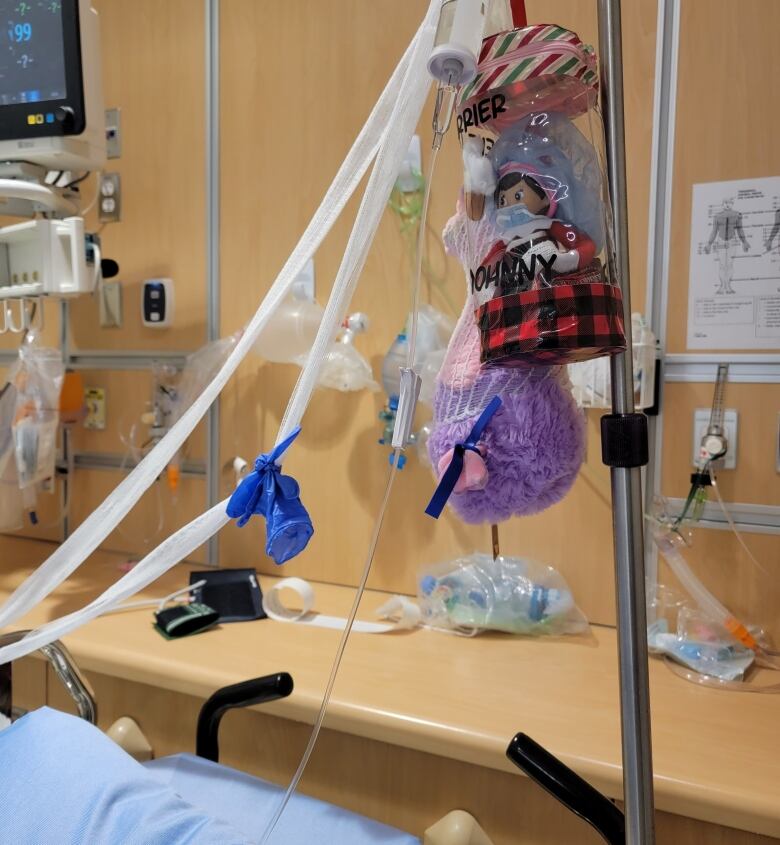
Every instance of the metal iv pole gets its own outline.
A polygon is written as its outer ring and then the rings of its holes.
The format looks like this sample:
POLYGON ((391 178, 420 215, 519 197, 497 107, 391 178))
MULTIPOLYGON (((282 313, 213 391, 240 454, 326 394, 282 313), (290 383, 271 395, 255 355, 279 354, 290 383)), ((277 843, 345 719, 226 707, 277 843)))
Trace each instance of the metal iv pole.
POLYGON ((648 461, 647 428, 645 415, 635 412, 631 347, 631 317, 626 182, 620 0, 598 0, 598 22, 601 65, 601 97, 605 123, 609 189, 613 215, 615 275, 622 290, 627 345, 627 351, 611 358, 612 413, 602 418, 602 459, 610 468, 612 497, 620 687, 625 833, 626 845, 651 845, 655 842, 649 687, 641 477, 641 467, 648 461))

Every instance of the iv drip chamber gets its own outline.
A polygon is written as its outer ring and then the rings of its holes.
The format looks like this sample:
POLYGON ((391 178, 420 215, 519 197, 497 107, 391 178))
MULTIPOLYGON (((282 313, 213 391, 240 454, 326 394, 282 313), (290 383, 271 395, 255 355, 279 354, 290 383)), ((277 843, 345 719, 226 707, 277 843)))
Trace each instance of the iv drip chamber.
POLYGON ((487 0, 443 0, 433 49, 428 62, 428 70, 431 75, 445 85, 456 87, 466 84, 476 77, 478 59, 484 30, 487 7, 487 0))

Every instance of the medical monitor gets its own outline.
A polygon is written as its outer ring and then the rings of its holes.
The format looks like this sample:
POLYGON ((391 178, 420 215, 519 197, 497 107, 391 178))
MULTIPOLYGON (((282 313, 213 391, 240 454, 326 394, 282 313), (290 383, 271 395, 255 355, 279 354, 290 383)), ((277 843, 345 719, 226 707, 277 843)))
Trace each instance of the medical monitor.
POLYGON ((102 94, 98 18, 88 0, 0 0, 0 161, 27 161, 53 169, 77 169, 92 170, 101 166, 105 159, 105 124, 102 94))

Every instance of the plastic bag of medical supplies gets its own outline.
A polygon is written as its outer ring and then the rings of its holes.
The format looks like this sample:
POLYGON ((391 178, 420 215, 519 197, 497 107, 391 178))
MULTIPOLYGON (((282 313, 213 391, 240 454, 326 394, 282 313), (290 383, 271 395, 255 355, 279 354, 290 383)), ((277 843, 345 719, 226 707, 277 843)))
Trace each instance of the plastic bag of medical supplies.
MULTIPOLYGON (((755 653, 740 642, 720 624, 696 606, 693 601, 680 595, 674 590, 659 583, 648 597, 651 620, 648 625, 648 646, 651 654, 667 656, 679 664, 700 674, 716 678, 722 681, 740 681, 755 660, 755 653)), ((754 631, 755 636, 760 636, 759 632, 754 631)))
POLYGON ((555 568, 527 558, 500 556, 495 560, 489 554, 473 554, 427 568, 418 578, 418 598, 422 615, 421 623, 427 627, 453 630, 465 633, 493 630, 526 635, 551 635, 578 634, 588 630, 588 621, 577 606, 565 580, 555 568))
POLYGON ((19 351, 19 357, 9 370, 8 380, 15 391, 14 415, 11 430, 19 487, 23 489, 54 476, 56 457, 56 441, 59 422, 59 398, 64 376, 64 368, 61 352, 57 349, 43 347, 36 344, 23 344, 19 351))

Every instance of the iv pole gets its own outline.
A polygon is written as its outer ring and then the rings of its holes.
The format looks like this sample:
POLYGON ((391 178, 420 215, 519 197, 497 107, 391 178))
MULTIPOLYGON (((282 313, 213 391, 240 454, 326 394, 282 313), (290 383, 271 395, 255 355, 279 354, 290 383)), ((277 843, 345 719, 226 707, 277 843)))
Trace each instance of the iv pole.
POLYGON ((647 463, 648 455, 646 418, 634 407, 627 211, 620 0, 598 0, 599 49, 601 60, 601 98, 605 121, 608 176, 614 227, 615 274, 622 291, 628 351, 611 358, 612 414, 602 417, 602 447, 604 463, 610 466, 612 499, 616 591, 625 817, 625 840, 628 845, 652 845, 655 840, 649 689, 641 479, 641 467, 647 463))
MULTIPOLYGON (((598 0, 598 21, 601 62, 601 99, 605 117, 607 162, 614 232, 610 263, 611 275, 618 280, 622 293, 627 351, 611 358, 612 413, 601 418, 602 460, 610 467, 612 500, 616 593, 626 845, 654 845, 654 814, 649 695, 649 686, 641 482, 641 467, 648 463, 647 417, 635 411, 634 400, 628 246, 620 0, 598 0)), ((582 798, 581 784, 573 791, 568 788, 574 776, 569 770, 564 783, 544 775, 551 758, 540 746, 528 747, 522 745, 523 735, 519 734, 506 752, 513 761, 571 808, 574 797, 582 798), (537 751, 547 756, 546 762, 538 757, 537 751)), ((461 77, 476 70, 478 43, 469 69, 460 43, 436 45, 428 66, 432 75, 439 80, 439 92, 460 82, 452 76, 456 67, 461 77)), ((450 28, 462 38, 484 17, 485 5, 475 1, 458 5, 450 28)), ((516 26, 524 16, 523 0, 510 0, 513 21, 516 26)), ((433 125, 440 139, 438 116, 441 100, 438 96, 433 125)), ((497 554, 497 531, 493 531, 494 549, 497 554)), ((584 803, 595 801, 592 789, 584 803)), ((580 813, 590 822, 587 809, 580 813)))

